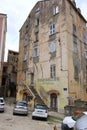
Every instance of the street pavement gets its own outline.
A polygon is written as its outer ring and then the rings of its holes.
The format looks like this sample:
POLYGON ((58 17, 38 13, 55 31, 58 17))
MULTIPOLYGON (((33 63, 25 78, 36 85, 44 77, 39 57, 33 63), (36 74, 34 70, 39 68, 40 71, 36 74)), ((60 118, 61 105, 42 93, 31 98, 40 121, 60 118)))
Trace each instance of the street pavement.
POLYGON ((64 119, 64 114, 59 113, 57 112, 49 111, 49 116, 47 121, 41 120, 32 120, 32 115, 31 117, 32 111, 29 111, 29 112, 28 116, 20 116, 16 115, 18 116, 13 116, 13 104, 10 104, 6 103, 5 113, 4 111, 4 113, 0 113, 0 130, 61 130, 61 124, 63 117, 64 119))

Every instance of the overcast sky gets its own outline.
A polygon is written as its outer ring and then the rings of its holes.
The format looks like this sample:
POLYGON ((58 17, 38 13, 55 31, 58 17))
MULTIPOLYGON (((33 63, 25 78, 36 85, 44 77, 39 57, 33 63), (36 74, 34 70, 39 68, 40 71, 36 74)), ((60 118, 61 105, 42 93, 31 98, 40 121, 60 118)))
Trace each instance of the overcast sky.
MULTIPOLYGON (((24 22, 29 14, 31 10, 37 2, 38 1, 40 0, 0 0, 0 13, 8 14, 7 15, 7 29, 6 40, 5 55, 5 62, 7 58, 7 55, 8 49, 16 51, 20 50, 19 49, 19 31, 24 22)), ((80 8, 83 15, 87 20, 87 0, 76 0, 77 7, 79 7, 80 8)))

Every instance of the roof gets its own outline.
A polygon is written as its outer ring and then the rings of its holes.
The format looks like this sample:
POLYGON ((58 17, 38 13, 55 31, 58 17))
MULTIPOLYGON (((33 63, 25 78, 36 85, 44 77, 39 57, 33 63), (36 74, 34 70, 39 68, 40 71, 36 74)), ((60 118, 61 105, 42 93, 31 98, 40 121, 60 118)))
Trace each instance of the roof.
POLYGON ((80 17, 87 23, 87 21, 81 13, 79 8, 77 8, 75 4, 70 0, 67 0, 73 7, 80 17))

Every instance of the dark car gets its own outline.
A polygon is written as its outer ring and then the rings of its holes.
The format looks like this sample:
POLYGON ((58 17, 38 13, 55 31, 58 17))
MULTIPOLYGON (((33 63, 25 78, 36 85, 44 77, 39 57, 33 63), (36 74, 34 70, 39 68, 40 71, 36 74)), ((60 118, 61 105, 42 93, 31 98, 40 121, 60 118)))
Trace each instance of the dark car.
POLYGON ((46 120, 47 120, 48 116, 48 109, 46 105, 39 104, 35 105, 35 106, 34 110, 32 114, 32 119, 38 118, 42 118, 46 120))
POLYGON ((28 105, 26 101, 17 101, 15 104, 14 108, 13 109, 13 115, 17 114, 28 115, 28 105))

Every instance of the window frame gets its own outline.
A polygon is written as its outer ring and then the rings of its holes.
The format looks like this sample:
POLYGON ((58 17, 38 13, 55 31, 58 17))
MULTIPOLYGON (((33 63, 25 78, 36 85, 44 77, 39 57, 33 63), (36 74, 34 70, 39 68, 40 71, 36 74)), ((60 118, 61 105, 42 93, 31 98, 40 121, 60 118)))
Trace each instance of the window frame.
POLYGON ((52 79, 56 77, 56 65, 54 64, 53 63, 50 67, 50 76, 52 79))
POLYGON ((32 56, 34 57, 38 57, 39 55, 39 50, 38 46, 37 46, 33 48, 32 56))
POLYGON ((59 7, 58 6, 54 6, 53 9, 53 15, 55 15, 59 13, 59 7))
POLYGON ((51 23, 53 24, 50 24, 50 35, 56 34, 55 33, 55 23, 51 23))
POLYGON ((56 42, 54 41, 50 41, 49 45, 50 53, 52 53, 56 51, 56 42), (54 45, 53 46, 53 44, 54 44, 54 45))

